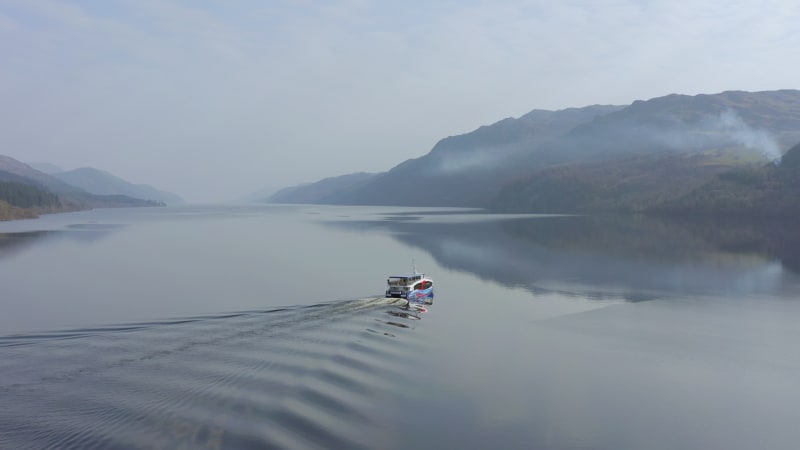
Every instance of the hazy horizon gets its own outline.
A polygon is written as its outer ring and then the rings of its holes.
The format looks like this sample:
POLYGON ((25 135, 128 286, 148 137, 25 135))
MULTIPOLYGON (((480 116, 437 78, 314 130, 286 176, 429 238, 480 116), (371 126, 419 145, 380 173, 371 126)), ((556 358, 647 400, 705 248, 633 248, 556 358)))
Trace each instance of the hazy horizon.
POLYGON ((235 200, 252 193, 354 172, 378 172, 427 153, 438 140, 537 109, 554 110, 598 104, 622 105, 670 94, 712 94, 729 90, 761 91, 794 88, 795 49, 800 47, 800 4, 788 1, 753 2, 619 1, 609 4, 581 1, 564 3, 512 0, 497 2, 417 2, 398 4, 361 0, 325 2, 248 1, 222 5, 188 1, 43 1, 0 0, 0 55, 5 63, 0 78, 0 153, 27 163, 50 163, 67 170, 89 166, 179 195, 193 203, 235 200))

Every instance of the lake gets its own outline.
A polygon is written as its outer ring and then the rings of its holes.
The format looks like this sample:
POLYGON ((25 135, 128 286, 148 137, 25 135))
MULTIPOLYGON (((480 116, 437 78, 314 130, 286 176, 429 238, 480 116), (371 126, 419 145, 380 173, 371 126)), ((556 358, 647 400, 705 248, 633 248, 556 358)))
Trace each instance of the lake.
POLYGON ((0 223, 0 448, 287 448, 754 449, 795 449, 800 437, 800 244, 796 224, 603 216, 500 215, 465 209, 264 205, 107 209, 45 216, 36 220, 0 223), (387 275, 410 272, 412 264, 435 280, 435 300, 426 313, 404 310, 402 301, 382 297, 387 275))

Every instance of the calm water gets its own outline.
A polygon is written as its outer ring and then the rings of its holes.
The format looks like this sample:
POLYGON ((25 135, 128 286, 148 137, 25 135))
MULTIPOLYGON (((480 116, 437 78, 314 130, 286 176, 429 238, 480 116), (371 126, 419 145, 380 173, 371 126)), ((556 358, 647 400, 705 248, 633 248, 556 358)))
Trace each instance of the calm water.
POLYGON ((317 448, 790 449, 800 440, 800 242, 794 224, 667 221, 640 217, 566 217, 491 215, 466 210, 311 206, 252 206, 101 210, 48 216, 36 221, 0 222, 0 448, 317 448), (412 260, 436 281, 436 299, 427 313, 412 313, 382 295, 386 275, 410 270, 412 260))

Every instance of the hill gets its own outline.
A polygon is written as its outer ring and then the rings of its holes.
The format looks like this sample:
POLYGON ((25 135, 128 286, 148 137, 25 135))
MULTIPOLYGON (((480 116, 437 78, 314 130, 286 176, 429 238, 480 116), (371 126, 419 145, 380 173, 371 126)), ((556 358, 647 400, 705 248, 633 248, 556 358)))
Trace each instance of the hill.
POLYGON ((765 217, 791 217, 800 218, 800 143, 785 152, 781 160, 759 166, 738 168, 720 173, 713 179, 707 183, 694 189, 680 197, 652 207, 649 212, 690 215, 695 216, 703 215, 765 217))
POLYGON ((489 205, 490 209, 500 212, 581 213, 616 212, 642 212, 657 204, 685 195, 692 189, 703 185, 717 175, 728 171, 735 167, 744 167, 753 160, 746 155, 729 154, 722 150, 693 153, 682 153, 661 150, 652 154, 638 155, 605 161, 577 164, 567 164, 545 169, 529 177, 505 185, 489 205))
POLYGON ((800 90, 760 92, 729 91, 717 94, 689 96, 675 94, 621 106, 592 106, 555 111, 535 110, 517 119, 508 118, 466 134, 442 139, 424 156, 406 161, 357 185, 345 189, 326 183, 307 185, 302 190, 286 190, 280 200, 315 203, 485 207, 499 210, 541 212, 540 207, 565 212, 615 210, 646 210, 658 203, 671 201, 712 180, 720 173, 739 167, 775 160, 781 156, 781 151, 800 141, 800 90))
POLYGON ((721 148, 747 149, 757 152, 770 161, 780 157, 780 149, 788 148, 800 140, 800 91, 794 90, 777 91, 755 92, 729 91, 718 94, 689 96, 674 94, 645 101, 636 101, 626 108, 575 128, 561 144, 562 148, 582 149, 584 157, 595 155, 602 157, 618 154, 635 153, 657 149, 690 152, 721 148))
POLYGON ((82 189, 92 194, 101 195, 122 195, 134 198, 159 202, 167 204, 180 204, 184 202, 182 198, 175 194, 159 190, 146 184, 134 184, 104 171, 88 167, 68 171, 53 173, 52 176, 71 185, 82 189))
MULTIPOLYGON (((361 186, 350 185, 343 189, 334 184, 329 184, 330 178, 324 184, 305 186, 301 193, 316 192, 312 197, 291 196, 291 190, 282 194, 281 201, 320 203, 429 206, 445 205, 458 206, 478 206, 488 201, 505 181, 526 173, 527 169, 517 164, 520 160, 560 138, 577 125, 617 110, 623 107, 595 105, 583 108, 572 108, 558 111, 534 110, 519 118, 506 118, 492 125, 483 126, 470 133, 445 138, 439 141, 427 155, 401 163, 387 172, 375 174, 369 179, 361 179, 361 186)), ((548 155, 538 152, 543 162, 550 159, 548 155)))
POLYGON ((327 178, 315 183, 311 183, 282 189, 268 197, 265 201, 273 203, 326 203, 330 202, 328 196, 332 191, 339 195, 359 188, 372 179, 376 175, 371 173, 353 173, 355 174, 344 175, 336 177, 327 178))
POLYGON ((22 218, 34 218, 42 211, 56 211, 62 207, 58 196, 40 188, 24 182, 12 181, 7 181, 13 179, 17 179, 14 175, 3 172, 0 172, 0 221, 22 218))
POLYGON ((122 195, 95 195, 64 182, 50 175, 46 174, 8 156, 0 155, 0 201, 2 201, 3 220, 28 217, 36 217, 38 214, 73 211, 85 209, 109 207, 163 206, 163 202, 137 199, 122 195))
POLYGON ((30 162, 26 162, 27 165, 34 169, 42 172, 48 174, 52 174, 61 172, 65 171, 62 168, 53 164, 44 162, 36 162, 34 163, 30 162))

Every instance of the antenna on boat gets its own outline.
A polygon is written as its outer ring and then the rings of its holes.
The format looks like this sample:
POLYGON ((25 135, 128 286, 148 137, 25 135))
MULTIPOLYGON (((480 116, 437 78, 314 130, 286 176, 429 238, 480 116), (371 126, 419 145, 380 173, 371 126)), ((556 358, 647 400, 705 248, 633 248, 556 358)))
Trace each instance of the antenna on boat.
POLYGON ((412 270, 414 275, 418 274, 417 273, 416 267, 415 264, 415 259, 412 258, 412 270))

